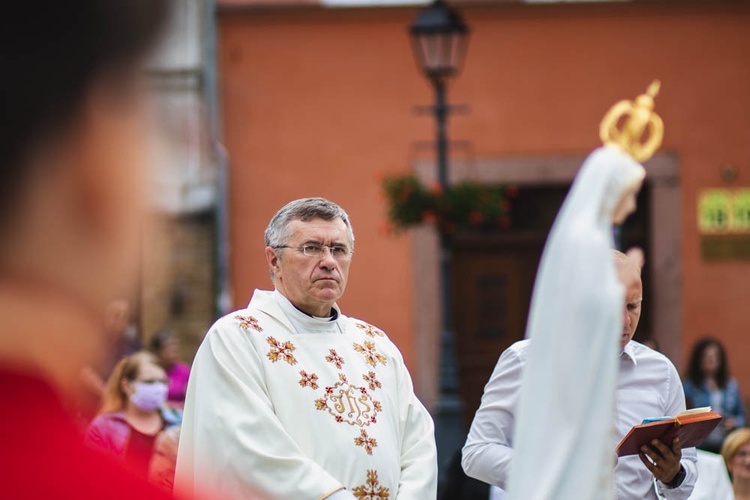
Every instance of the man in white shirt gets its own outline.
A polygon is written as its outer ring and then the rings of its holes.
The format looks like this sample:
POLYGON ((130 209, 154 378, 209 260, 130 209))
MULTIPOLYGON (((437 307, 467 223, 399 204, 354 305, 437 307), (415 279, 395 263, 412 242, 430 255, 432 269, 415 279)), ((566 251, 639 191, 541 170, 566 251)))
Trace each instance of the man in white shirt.
MULTIPOLYGON (((632 340, 641 315, 642 289, 639 264, 619 253, 617 259, 618 271, 622 281, 631 285, 627 287, 616 396, 616 429, 618 440, 624 436, 631 427, 648 417, 676 414, 685 410, 685 401, 681 381, 673 364, 664 356, 632 340)), ((481 405, 476 414, 463 450, 463 468, 468 475, 502 488, 506 486, 513 453, 513 436, 521 377, 528 353, 529 339, 514 344, 502 354, 486 387, 481 405)), ((678 442, 665 444, 657 441, 638 456, 619 457, 614 470, 617 499, 658 499, 653 483, 656 477, 656 488, 662 496, 671 500, 690 498, 697 476, 695 448, 681 450, 678 442)))
POLYGON ((335 302, 344 294, 354 246, 354 237, 348 215, 336 204, 318 197, 291 201, 273 217, 265 233, 265 253, 275 288, 273 292, 256 290, 248 307, 220 319, 209 331, 196 356, 189 381, 176 472, 176 490, 184 494, 211 493, 212 497, 341 500, 360 498, 379 499, 430 500, 436 497, 437 463, 432 419, 413 393, 411 380, 398 349, 379 329, 363 321, 344 316, 335 302))

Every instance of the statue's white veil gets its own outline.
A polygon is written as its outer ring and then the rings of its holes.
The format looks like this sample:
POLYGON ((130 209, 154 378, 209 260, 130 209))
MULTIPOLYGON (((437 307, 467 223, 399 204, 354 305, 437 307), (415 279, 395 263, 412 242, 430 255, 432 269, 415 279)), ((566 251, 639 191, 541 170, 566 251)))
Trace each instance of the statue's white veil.
POLYGON ((617 277, 613 252, 612 220, 615 207, 626 192, 639 185, 644 176, 644 168, 615 147, 603 147, 593 152, 583 164, 556 219, 547 241, 536 278, 527 328, 527 337, 532 339, 522 381, 513 445, 514 455, 509 482, 509 498, 517 500, 553 499, 598 500, 613 498, 613 471, 615 463, 614 408, 620 336, 623 328, 624 290, 617 277))

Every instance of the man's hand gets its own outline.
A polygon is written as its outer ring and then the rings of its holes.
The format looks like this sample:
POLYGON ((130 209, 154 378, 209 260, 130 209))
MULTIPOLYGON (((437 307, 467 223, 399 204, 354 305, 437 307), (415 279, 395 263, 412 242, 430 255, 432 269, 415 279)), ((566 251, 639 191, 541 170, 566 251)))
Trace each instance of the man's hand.
POLYGON ((639 455, 641 460, 652 473, 656 479, 665 484, 669 483, 673 480, 680 470, 681 450, 679 439, 675 437, 670 448, 659 440, 654 439, 650 446, 643 446, 639 455))

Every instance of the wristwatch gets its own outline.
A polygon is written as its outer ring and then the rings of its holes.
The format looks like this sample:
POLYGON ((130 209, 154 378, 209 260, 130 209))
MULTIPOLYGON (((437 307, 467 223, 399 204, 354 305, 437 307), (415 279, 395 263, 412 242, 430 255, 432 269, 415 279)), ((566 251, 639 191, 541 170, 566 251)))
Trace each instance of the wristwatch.
POLYGON ((681 465, 679 471, 670 482, 665 484, 668 488, 673 489, 679 487, 683 482, 686 476, 686 472, 685 467, 681 465))

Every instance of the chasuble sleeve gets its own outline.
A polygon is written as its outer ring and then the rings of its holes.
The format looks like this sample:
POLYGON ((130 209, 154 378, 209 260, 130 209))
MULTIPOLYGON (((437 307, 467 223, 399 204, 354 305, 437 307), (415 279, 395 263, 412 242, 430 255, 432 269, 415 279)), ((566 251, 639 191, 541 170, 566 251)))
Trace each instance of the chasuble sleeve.
POLYGON ((196 356, 190 378, 177 465, 176 490, 192 495, 208 494, 212 498, 267 498, 297 500, 325 498, 342 487, 340 482, 303 454, 277 418, 267 388, 261 358, 254 345, 240 330, 220 320, 208 333, 196 356))
POLYGON ((434 433, 434 425, 431 416, 415 395, 411 378, 400 354, 397 358, 399 386, 399 399, 401 403, 400 415, 401 425, 401 470, 397 498, 405 500, 416 499, 432 500, 436 498, 437 492, 437 454, 434 433))

